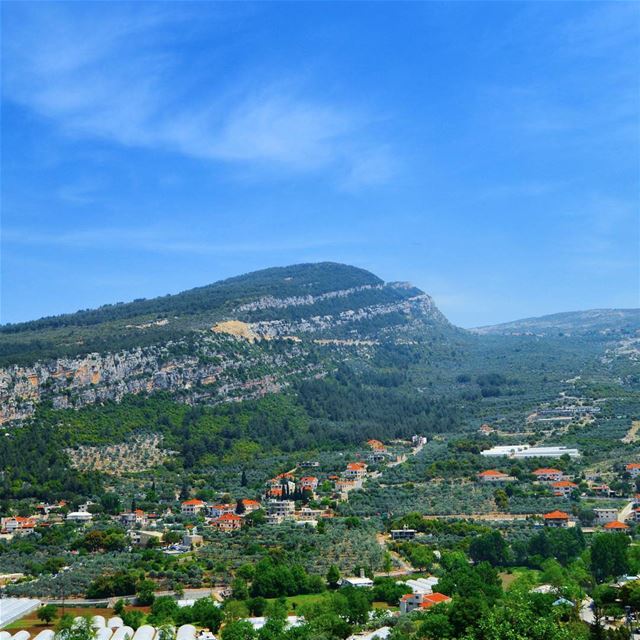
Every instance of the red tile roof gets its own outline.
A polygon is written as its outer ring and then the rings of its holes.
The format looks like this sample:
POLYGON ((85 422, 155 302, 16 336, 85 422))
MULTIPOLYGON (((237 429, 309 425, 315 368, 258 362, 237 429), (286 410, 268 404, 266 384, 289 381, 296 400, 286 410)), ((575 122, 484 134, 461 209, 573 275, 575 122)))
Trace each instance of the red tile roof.
POLYGON ((547 520, 568 520, 570 516, 566 513, 558 510, 547 513, 542 517, 547 520))
POLYGON ((507 474, 504 473, 497 470, 488 470, 478 473, 478 477, 507 477, 507 474))
POLYGON ((554 468, 541 468, 534 470, 532 473, 535 475, 545 475, 562 473, 562 471, 554 468))
POLYGON ((204 505, 204 501, 197 499, 191 499, 183 502, 182 503, 183 506, 193 506, 204 505))
POLYGON ((438 592, 433 593, 424 596, 421 608, 428 608, 435 605, 451 601, 450 597, 438 592))
POLYGON ((570 481, 560 481, 552 483, 552 486, 557 488, 570 487, 577 487, 578 485, 570 481))
POLYGON ((616 530, 625 530, 629 528, 630 527, 626 524, 618 521, 613 521, 604 525, 603 529, 616 530))

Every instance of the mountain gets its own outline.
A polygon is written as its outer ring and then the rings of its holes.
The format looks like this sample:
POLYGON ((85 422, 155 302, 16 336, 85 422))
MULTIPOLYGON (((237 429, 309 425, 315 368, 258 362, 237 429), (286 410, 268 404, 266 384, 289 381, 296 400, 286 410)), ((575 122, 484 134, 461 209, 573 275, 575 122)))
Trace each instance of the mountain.
POLYGON ((321 377, 336 368, 346 354, 365 356, 380 342, 410 342, 414 335, 452 335, 460 331, 451 326, 428 295, 407 283, 387 283, 364 269, 333 263, 317 263, 262 270, 172 295, 104 306, 94 309, 0 327, 0 423, 30 417, 43 400, 50 401, 55 409, 77 408, 110 400, 120 401, 126 395, 165 391, 190 404, 213 404, 227 400, 259 397, 297 381, 321 377))
POLYGON ((566 312, 543 316, 523 319, 500 324, 472 329, 474 333, 485 335, 491 334, 495 335, 582 336, 590 334, 610 335, 621 334, 631 335, 640 330, 640 309, 593 309, 593 310, 566 312))

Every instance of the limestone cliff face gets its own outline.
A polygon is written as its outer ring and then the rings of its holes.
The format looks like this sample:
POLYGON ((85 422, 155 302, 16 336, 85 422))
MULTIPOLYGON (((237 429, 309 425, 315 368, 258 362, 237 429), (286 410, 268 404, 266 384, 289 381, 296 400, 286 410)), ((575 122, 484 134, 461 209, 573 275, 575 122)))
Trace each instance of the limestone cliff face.
MULTIPOLYGON (((26 419, 33 414, 38 404, 46 399, 56 408, 78 408, 94 403, 122 400, 124 395, 167 391, 186 403, 211 403, 259 396, 279 390, 294 379, 325 375, 335 364, 337 353, 347 343, 354 349, 372 349, 376 343, 363 327, 363 321, 377 319, 377 337, 398 335, 398 315, 413 326, 426 322, 448 324, 429 296, 404 283, 395 283, 338 289, 315 296, 299 296, 284 298, 266 296, 234 308, 224 320, 203 329, 187 331, 184 338, 132 349, 39 361, 29 366, 11 366, 0 369, 0 424, 26 419), (277 319, 239 322, 238 318, 248 319, 266 310, 277 319), (327 301, 340 300, 337 312, 313 314, 315 310, 327 309, 327 301), (362 304, 361 300, 373 301, 380 294, 380 304, 362 304), (395 301, 387 302, 394 291, 402 292, 395 301), (315 352, 319 347, 324 351, 320 358, 315 352), (350 340, 331 340, 338 337, 350 340)), ((147 326, 173 323, 162 319, 147 326)))

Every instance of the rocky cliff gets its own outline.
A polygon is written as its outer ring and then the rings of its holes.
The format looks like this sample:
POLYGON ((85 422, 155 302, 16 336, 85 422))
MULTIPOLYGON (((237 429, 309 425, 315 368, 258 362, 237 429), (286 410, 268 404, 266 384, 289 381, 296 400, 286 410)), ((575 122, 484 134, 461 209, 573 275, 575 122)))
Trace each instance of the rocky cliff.
POLYGON ((0 370, 0 424, 28 418, 43 399, 51 402, 55 408, 77 408, 93 403, 121 400, 124 395, 168 391, 186 403, 211 403, 260 396, 280 389, 295 379, 326 375, 347 352, 365 354, 381 340, 404 340, 409 333, 427 331, 435 326, 452 329, 429 296, 405 283, 384 283, 371 274, 342 265, 328 265, 324 269, 314 265, 300 265, 276 271, 271 279, 261 272, 244 276, 231 287, 227 281, 174 296, 174 305, 167 304, 167 298, 145 301, 142 307, 121 305, 54 318, 1 329, 0 348, 6 364, 0 370), (91 343, 102 348, 86 352, 91 343))

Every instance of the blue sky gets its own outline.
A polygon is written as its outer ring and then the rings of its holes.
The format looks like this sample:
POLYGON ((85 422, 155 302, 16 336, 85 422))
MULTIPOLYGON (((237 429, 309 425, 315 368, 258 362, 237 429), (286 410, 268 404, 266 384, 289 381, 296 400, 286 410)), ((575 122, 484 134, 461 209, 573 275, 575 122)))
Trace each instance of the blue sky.
POLYGON ((12 322, 114 302, 175 292, 262 267, 328 259, 362 266, 389 280, 408 280, 428 291, 451 321, 467 327, 573 309, 639 306, 640 3, 493 3, 7 3, 2 3, 2 322, 12 322))

